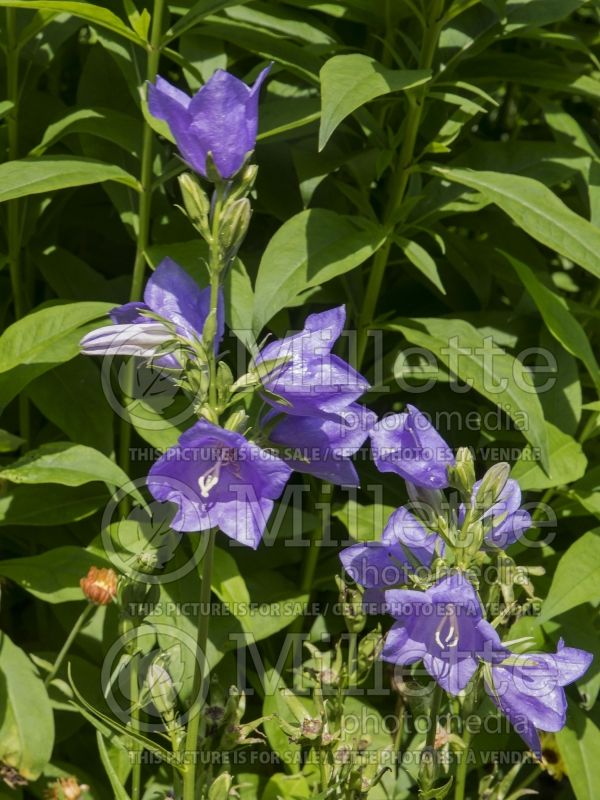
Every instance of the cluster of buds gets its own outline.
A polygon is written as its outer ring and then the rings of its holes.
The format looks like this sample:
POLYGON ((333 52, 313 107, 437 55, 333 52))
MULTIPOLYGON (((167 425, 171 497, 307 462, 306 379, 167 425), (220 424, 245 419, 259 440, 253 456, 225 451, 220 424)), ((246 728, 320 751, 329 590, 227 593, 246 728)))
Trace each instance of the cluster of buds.
POLYGON ((214 261, 222 271, 229 266, 235 257, 246 235, 251 217, 251 207, 248 196, 252 190, 257 174, 257 165, 249 163, 252 153, 248 155, 245 163, 232 179, 224 181, 218 171, 209 152, 206 161, 206 173, 208 180, 214 184, 214 195, 209 198, 198 176, 189 172, 179 177, 184 209, 190 221, 210 248, 216 248, 218 257, 214 261))

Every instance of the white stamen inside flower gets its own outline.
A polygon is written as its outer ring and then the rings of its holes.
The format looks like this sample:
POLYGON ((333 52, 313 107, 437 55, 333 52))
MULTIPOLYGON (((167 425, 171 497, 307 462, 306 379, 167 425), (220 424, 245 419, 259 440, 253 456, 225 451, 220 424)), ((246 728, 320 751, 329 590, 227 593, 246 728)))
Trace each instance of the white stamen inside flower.
POLYGON ((459 636, 458 633, 458 622, 454 606, 450 605, 446 613, 438 625, 435 632, 434 637, 435 641, 442 650, 455 647, 458 643, 459 636))
POLYGON ((219 482, 222 467, 226 465, 232 467, 235 474, 239 475, 239 468, 235 462, 236 454, 234 448, 221 447, 218 451, 215 463, 197 479, 200 490, 201 496, 207 500, 211 491, 219 482))
POLYGON ((216 464, 199 477, 198 482, 202 498, 208 498, 211 490, 218 484, 221 467, 221 463, 219 460, 216 464))

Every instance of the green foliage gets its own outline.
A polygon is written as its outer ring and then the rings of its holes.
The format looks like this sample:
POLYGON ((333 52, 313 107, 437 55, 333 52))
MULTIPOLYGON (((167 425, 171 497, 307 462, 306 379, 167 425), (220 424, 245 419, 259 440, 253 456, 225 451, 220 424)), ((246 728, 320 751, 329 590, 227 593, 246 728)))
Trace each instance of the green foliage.
MULTIPOLYGON (((0 797, 42 797, 59 777, 76 776, 92 800, 157 800, 180 788, 181 772, 165 763, 143 765, 141 790, 127 755, 140 747, 166 759, 178 731, 133 733, 127 719, 152 720, 152 704, 127 704, 125 687, 142 682, 156 646, 172 654, 169 669, 181 709, 190 701, 203 537, 153 529, 143 514, 143 481, 157 449, 172 445, 194 416, 190 404, 156 391, 152 372, 131 383, 121 360, 102 366, 78 356, 81 336, 103 323, 110 308, 139 296, 144 276, 168 254, 205 286, 207 249, 176 205, 182 203, 176 179, 184 168, 166 126, 148 115, 145 82, 157 71, 184 89, 196 90, 219 67, 251 81, 271 59, 275 64, 262 94, 252 226, 226 278, 226 321, 235 332, 222 346, 233 368, 237 351, 301 326, 306 314, 345 303, 348 330, 357 332, 338 351, 368 376, 373 388, 365 401, 379 416, 412 403, 430 414, 451 446, 471 446, 485 464, 507 459, 537 523, 551 515, 553 540, 520 553, 529 566, 535 595, 544 598, 538 618, 511 619, 512 629, 552 651, 561 635, 591 649, 597 636, 600 576, 600 409, 597 349, 600 291, 599 3, 595 0, 180 0, 107 0, 0 0, 1 77, 0 128, 0 310, 4 331, 0 337, 0 523, 2 595, 0 649, 0 768, 13 767, 31 785, 0 791, 0 797), (70 651, 72 685, 64 668, 46 689, 43 682, 85 604, 79 581, 93 565, 119 571, 119 596, 80 631, 70 651), (127 712, 122 719, 106 702, 119 691, 127 712), (124 523, 106 517, 107 505, 132 514, 124 523), (110 662, 109 653, 126 632, 128 649, 110 662)), ((255 554, 218 539, 211 590, 223 612, 212 618, 206 659, 214 670, 209 703, 226 712, 251 761, 230 764, 234 789, 242 800, 328 798, 330 767, 315 740, 293 736, 304 716, 318 716, 314 690, 324 666, 342 685, 351 648, 336 604, 339 542, 377 540, 391 512, 407 499, 400 479, 376 473, 369 459, 358 459, 361 490, 336 489, 323 498, 310 483, 299 510, 278 503, 271 521, 273 533, 255 554), (304 633, 303 670, 290 669, 285 634, 304 633), (240 679, 253 689, 243 701, 226 694, 240 679), (311 568, 309 542, 326 537, 311 568), (243 729, 246 719, 264 719, 258 732, 243 729), (266 751, 269 765, 255 766, 266 751)), ((377 776, 367 758, 397 749, 415 756, 425 739, 410 723, 424 703, 387 686, 383 694, 348 699, 331 725, 367 713, 378 733, 343 740, 360 767, 348 780, 348 799, 368 780, 368 800, 415 796, 417 761, 377 776), (395 715, 405 721, 394 742, 383 720, 395 715)), ((570 695, 568 724, 554 740, 568 774, 556 787, 526 764, 518 775, 480 770, 495 782, 486 797, 518 797, 522 786, 550 792, 566 800, 593 800, 598 787, 598 664, 570 695)), ((522 747, 514 733, 497 740, 482 734, 481 750, 522 747)), ((475 767, 468 772, 466 797, 480 796, 475 767)), ((232 733, 216 726, 209 747, 232 733)), ((445 774, 431 796, 450 784, 445 774)))

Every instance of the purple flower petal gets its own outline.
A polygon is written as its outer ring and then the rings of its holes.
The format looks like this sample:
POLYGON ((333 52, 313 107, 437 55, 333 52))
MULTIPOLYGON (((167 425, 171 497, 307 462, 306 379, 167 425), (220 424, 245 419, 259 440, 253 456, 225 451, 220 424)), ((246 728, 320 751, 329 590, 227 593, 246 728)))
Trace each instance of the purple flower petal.
POLYGON ((331 354, 331 350, 342 329, 345 318, 345 310, 342 306, 319 314, 311 315, 307 318, 303 331, 267 345, 261 352, 256 360, 257 365, 286 357, 287 362, 273 371, 270 377, 264 381, 265 388, 270 392, 283 398, 284 402, 280 403, 268 394, 264 399, 273 407, 292 415, 307 416, 343 412, 369 388, 368 382, 355 370, 339 357, 331 354))
POLYGON ((394 472, 418 486, 426 488, 443 488, 448 487, 447 468, 455 463, 454 455, 449 447, 423 414, 411 405, 407 405, 407 412, 383 417, 372 430, 371 437, 374 461, 380 472, 394 472))
MULTIPOLYGON (((210 288, 201 290, 192 277, 174 261, 168 257, 163 259, 147 282, 144 294, 145 303, 156 314, 172 322, 183 336, 190 339, 195 336, 201 338, 204 324, 210 309, 210 288)), ((224 330, 224 304, 222 293, 220 293, 217 317, 217 329, 216 344, 221 340, 224 330)))
POLYGON ((565 647, 561 639, 556 654, 540 653, 529 653, 513 656, 492 667, 493 686, 486 685, 486 690, 494 703, 498 706, 536 755, 541 758, 541 747, 536 728, 550 732, 559 731, 566 722, 567 703, 563 687, 581 677, 588 668, 592 660, 592 654, 577 649, 565 647))
MULTIPOLYGON (((423 662, 426 669, 439 684, 448 692, 455 695, 464 689, 476 670, 479 658, 486 658, 496 648, 501 647, 497 633, 483 618, 481 605, 473 587, 461 573, 455 573, 441 580, 424 592, 409 590, 389 590, 385 592, 386 609, 406 631, 406 642, 419 643, 424 650, 423 662)), ((386 659, 402 663, 405 656, 404 645, 395 653, 393 640, 385 646, 386 659)))
POLYGON ((133 301, 110 310, 109 315, 114 324, 138 324, 143 323, 147 324, 153 321, 141 312, 151 310, 145 303, 133 301))
POLYGON ((371 427, 376 422, 376 415, 361 405, 353 404, 341 412, 324 417, 305 417, 286 415, 274 426, 269 435, 271 442, 286 448, 282 456, 296 471, 308 473, 338 485, 359 485, 358 475, 350 459, 364 443, 371 427))
POLYGON ((429 568, 437 548, 439 553, 443 555, 444 549, 443 542, 438 535, 428 531, 418 519, 403 506, 393 512, 390 516, 382 534, 382 542, 389 544, 399 544, 407 548, 417 561, 429 568))
POLYGON ((425 657, 427 651, 424 643, 415 639, 411 639, 405 627, 396 622, 391 628, 387 634, 381 656, 382 659, 393 663, 402 664, 412 664, 425 657))
POLYGON ((206 177, 206 156, 210 152, 223 179, 232 178, 242 166, 246 157, 255 147, 258 123, 258 99, 260 88, 271 68, 263 69, 252 89, 227 71, 217 70, 191 99, 159 76, 155 85, 150 84, 148 88, 148 102, 150 113, 167 122, 184 159, 195 170, 206 177))
POLYGON ((112 355, 135 356, 146 358, 151 358, 159 347, 169 340, 170 334, 160 323, 149 320, 145 323, 110 325, 91 331, 82 338, 80 344, 82 354, 90 355, 112 355))
POLYGON ((260 541, 275 499, 279 497, 291 473, 290 468, 275 455, 246 440, 241 434, 223 429, 204 420, 200 420, 181 436, 177 445, 162 456, 151 468, 146 482, 155 499, 176 503, 178 510, 171 524, 173 529, 184 531, 204 530, 217 525, 225 534, 255 548, 260 541))

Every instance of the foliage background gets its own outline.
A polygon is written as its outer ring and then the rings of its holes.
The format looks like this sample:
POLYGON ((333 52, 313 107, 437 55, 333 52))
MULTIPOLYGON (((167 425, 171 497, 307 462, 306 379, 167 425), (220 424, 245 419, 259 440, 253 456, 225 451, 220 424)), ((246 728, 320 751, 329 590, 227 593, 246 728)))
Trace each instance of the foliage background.
MULTIPOLYGON (((547 570, 535 583, 539 596, 548 596, 540 617, 521 620, 513 637, 531 633, 543 647, 564 634, 570 644, 599 654, 600 548, 595 519, 600 513, 600 473, 597 464, 600 372, 593 352, 598 323, 600 256, 598 0, 457 0, 446 4, 442 30, 432 30, 440 2, 277 0, 234 3, 221 0, 169 3, 161 36, 160 73, 194 91, 220 66, 250 81, 270 59, 275 63, 263 97, 256 161, 260 165, 251 230, 231 278, 228 323, 258 336, 265 327, 278 335, 299 325, 307 312, 346 301, 349 328, 359 328, 358 352, 349 344, 346 355, 361 362, 375 387, 366 402, 381 414, 411 401, 432 415, 443 410, 441 432, 453 446, 528 448, 513 467, 529 500, 550 503, 560 522, 553 543, 519 557, 547 570), (554 387, 537 395, 525 392, 514 377, 535 364, 528 348, 545 347, 556 359, 554 387), (453 361, 454 347, 480 347, 485 336, 502 349, 493 373, 509 377, 507 389, 498 396, 484 381, 487 368, 483 355, 453 361), (398 353, 413 344, 431 352, 439 365, 432 374, 420 360, 398 361, 398 353), (480 430, 461 427, 469 412, 494 412, 480 430), (454 392, 451 371, 474 388, 454 392), (515 425, 522 411, 528 416, 524 431, 515 425), (380 338, 363 338, 367 327, 381 332, 380 338)), ((51 777, 66 771, 86 780, 98 798, 111 796, 98 758, 95 729, 53 688, 48 696, 31 664, 52 661, 83 605, 78 578, 105 558, 99 535, 110 484, 123 483, 113 459, 133 478, 144 475, 149 463, 128 457, 130 434, 105 399, 98 364, 76 356, 78 340, 106 310, 130 297, 134 262, 155 265, 167 252, 205 283, 195 233, 177 209, 176 173, 183 168, 164 129, 147 116, 142 98, 155 5, 116 0, 107 3, 1 1, 3 58, 0 195, 2 222, 0 313, 6 329, 0 340, 0 401, 5 410, 0 442, 2 585, 0 671, 4 687, 0 720, 0 761, 17 747, 23 773, 41 777, 31 790, 38 797, 51 777), (58 442, 77 443, 69 476, 47 465, 36 473, 10 470, 18 452, 58 442)), ((223 601, 240 596, 277 603, 295 598, 336 599, 337 548, 323 548, 312 587, 299 586, 303 549, 284 547, 286 526, 273 547, 254 553, 223 551, 214 590, 223 601)), ((555 740, 571 781, 537 780, 544 796, 593 800, 600 779, 597 663, 572 695, 569 725, 555 740)), ((382 497, 334 495, 333 533, 376 536, 387 511, 405 500, 397 482, 360 463, 364 486, 383 482, 382 497)), ((99 610, 76 643, 72 659, 80 686, 94 696, 105 651, 116 637, 117 609, 99 610)), ((275 661, 288 619, 247 619, 265 657, 275 661)), ((241 797, 274 797, 286 784, 265 770, 247 771, 241 797)), ((214 621, 211 637, 225 676, 234 660, 224 653, 233 622, 214 621)), ((179 431, 133 431, 132 446, 166 446, 179 431)), ((111 737, 106 756, 121 775, 129 769, 117 736, 111 737)), ((340 633, 340 620, 321 615, 311 629, 340 633)), ((186 580, 165 588, 168 598, 186 598, 186 580)), ((303 777, 289 778, 296 796, 307 796, 303 777)), ((319 510, 306 509, 304 530, 314 528, 319 510)), ((279 752, 287 744, 271 730, 268 746, 279 752)), ((193 620, 174 616, 166 621, 193 629, 193 620)), ((0 796, 20 797, 22 791, 0 788, 0 796)))

